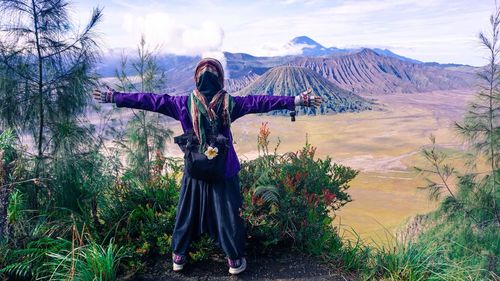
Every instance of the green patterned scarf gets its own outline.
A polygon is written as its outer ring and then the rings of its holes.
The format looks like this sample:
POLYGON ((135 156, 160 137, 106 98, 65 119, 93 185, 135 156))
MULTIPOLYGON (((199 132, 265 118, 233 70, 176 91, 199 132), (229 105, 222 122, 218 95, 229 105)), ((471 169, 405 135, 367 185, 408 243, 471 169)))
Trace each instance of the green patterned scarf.
POLYGON ((214 95, 208 105, 207 105, 205 97, 196 88, 191 94, 188 101, 188 107, 192 122, 194 132, 200 143, 199 152, 202 153, 206 150, 206 129, 211 130, 211 128, 204 128, 202 117, 203 116, 208 119, 209 124, 215 128, 218 128, 222 118, 222 125, 230 127, 231 121, 231 114, 234 104, 233 97, 229 95, 225 90, 221 90, 214 95), (223 107, 222 112, 222 116, 218 116, 216 111, 222 102, 223 107))

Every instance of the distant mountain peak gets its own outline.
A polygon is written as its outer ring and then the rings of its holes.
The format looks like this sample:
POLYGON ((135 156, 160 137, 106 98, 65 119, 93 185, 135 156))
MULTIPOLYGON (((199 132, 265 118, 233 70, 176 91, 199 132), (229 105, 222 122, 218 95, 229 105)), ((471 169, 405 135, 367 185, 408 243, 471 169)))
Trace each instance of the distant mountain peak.
POLYGON ((300 47, 301 55, 306 56, 318 57, 321 56, 344 55, 355 53, 366 56, 375 56, 379 55, 383 56, 396 58, 414 63, 421 63, 420 61, 399 55, 386 48, 368 48, 364 47, 360 48, 348 48, 326 47, 320 44, 314 40, 307 36, 298 36, 289 41, 288 45, 292 46, 296 46, 300 47))
POLYGON ((371 56, 379 56, 379 54, 375 51, 369 48, 362 48, 359 52, 359 54, 371 56))
POLYGON ((288 44, 288 45, 300 47, 301 51, 301 55, 310 56, 322 56, 329 55, 335 53, 341 52, 343 51, 334 47, 328 48, 320 44, 309 37, 305 36, 299 36, 292 39, 288 44))
POLYGON ((291 40, 290 43, 295 44, 303 44, 311 46, 314 46, 314 48, 324 48, 323 46, 309 37, 305 36, 298 36, 291 40))
POLYGON ((423 62, 413 59, 403 56, 397 54, 386 48, 384 49, 378 48, 374 48, 373 51, 380 55, 390 57, 397 58, 406 61, 414 63, 421 63, 423 62))

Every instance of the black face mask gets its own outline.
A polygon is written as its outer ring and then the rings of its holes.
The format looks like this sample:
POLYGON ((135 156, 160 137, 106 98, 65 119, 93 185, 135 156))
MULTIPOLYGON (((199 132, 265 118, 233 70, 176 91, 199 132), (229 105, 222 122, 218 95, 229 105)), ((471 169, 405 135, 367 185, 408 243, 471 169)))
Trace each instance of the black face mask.
POLYGON ((218 77, 212 73, 205 71, 199 78, 196 84, 196 86, 199 92, 206 98, 207 102, 208 103, 222 88, 218 77))

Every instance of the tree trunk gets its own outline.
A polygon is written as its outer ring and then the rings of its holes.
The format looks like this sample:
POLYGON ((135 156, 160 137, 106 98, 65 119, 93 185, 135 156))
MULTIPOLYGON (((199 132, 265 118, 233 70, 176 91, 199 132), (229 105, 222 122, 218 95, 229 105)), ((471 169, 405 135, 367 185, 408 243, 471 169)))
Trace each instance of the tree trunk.
POLYGON ((5 164, 2 159, 0 152, 0 242, 3 242, 7 237, 9 232, 9 228, 7 220, 7 211, 11 189, 9 185, 6 185, 7 179, 6 181, 7 175, 7 168, 5 164))
MULTIPOLYGON (((36 166, 35 177, 39 178, 42 172, 43 164, 43 152, 42 148, 44 123, 44 115, 43 92, 43 57, 42 57, 40 41, 39 37, 38 14, 36 7, 35 0, 32 0, 32 8, 34 25, 35 43, 38 59, 38 85, 39 111, 39 122, 38 139, 37 137, 38 145, 38 149, 36 166)), ((38 209, 38 188, 39 187, 35 186, 34 191, 34 196, 31 203, 33 209, 36 210, 38 209)))

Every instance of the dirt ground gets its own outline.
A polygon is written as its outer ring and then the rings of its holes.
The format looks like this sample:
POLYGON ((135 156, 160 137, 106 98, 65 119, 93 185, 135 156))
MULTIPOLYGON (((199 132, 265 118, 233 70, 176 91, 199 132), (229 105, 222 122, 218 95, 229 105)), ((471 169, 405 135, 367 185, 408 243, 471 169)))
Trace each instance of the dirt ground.
POLYGON ((239 275, 233 276, 228 273, 228 268, 225 259, 221 256, 214 256, 209 260, 188 265, 181 273, 173 272, 171 268, 171 259, 167 257, 159 258, 149 266, 145 273, 134 276, 134 278, 128 280, 146 281, 179 280, 177 281, 198 280, 305 280, 319 281, 324 280, 342 281, 349 280, 356 280, 355 276, 344 274, 335 269, 334 265, 325 264, 317 258, 312 257, 299 253, 275 253, 271 256, 251 256, 247 257, 247 270, 239 275))

